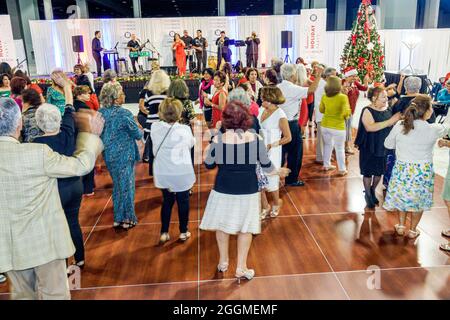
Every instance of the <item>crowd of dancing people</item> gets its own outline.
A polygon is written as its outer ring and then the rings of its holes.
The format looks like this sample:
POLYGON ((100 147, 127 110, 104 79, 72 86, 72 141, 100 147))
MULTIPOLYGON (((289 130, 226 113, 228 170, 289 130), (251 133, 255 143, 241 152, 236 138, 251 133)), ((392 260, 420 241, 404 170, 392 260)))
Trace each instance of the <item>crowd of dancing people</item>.
MULTIPOLYGON (((398 84, 375 83, 369 73, 362 80, 356 69, 348 68, 341 72, 316 61, 308 65, 300 58, 293 65, 274 58, 271 69, 246 68, 242 78, 233 77, 231 65, 227 62, 221 71, 205 68, 200 84, 198 101, 192 101, 185 81, 180 78, 172 80, 164 70, 155 70, 139 97, 139 110, 136 117, 123 106, 126 101, 125 93, 114 71, 108 69, 103 76, 102 87, 97 97, 93 76, 86 65, 75 65, 72 78, 59 69, 51 73, 52 85, 45 92, 21 71, 14 72, 4 62, 0 67, 0 183, 2 187, 0 194, 0 283, 9 278, 13 297, 17 299, 70 299, 66 270, 68 261, 82 269, 85 265, 84 242, 78 217, 83 198, 95 195, 96 163, 105 163, 113 182, 114 228, 130 231, 139 223, 135 211, 135 167, 138 160, 146 163, 154 184, 162 193, 160 246, 170 241, 169 229, 172 210, 177 203, 179 219, 179 241, 186 242, 191 236, 189 229, 189 201, 195 181, 195 149, 204 142, 195 140, 193 132, 200 123, 208 134, 202 161, 208 170, 217 170, 214 184, 205 207, 200 229, 215 232, 219 254, 218 272, 227 272, 229 265, 229 237, 237 235, 237 260, 236 277, 251 280, 256 272, 246 264, 254 235, 261 233, 261 221, 277 217, 283 209, 280 187, 301 188, 306 184, 301 178, 304 140, 308 133, 316 140, 315 162, 324 172, 341 177, 348 175, 347 158, 358 155, 362 178, 361 195, 370 211, 379 206, 398 215, 395 234, 413 239, 421 235, 418 227, 422 214, 432 209, 434 186, 433 150, 437 142, 440 147, 449 147, 450 118, 437 122, 432 108, 435 103, 450 103, 450 80, 446 80, 435 101, 428 95, 421 93, 422 79, 402 76, 398 84), (354 119, 361 93, 365 92, 367 100, 359 119, 354 119), (384 194, 375 192, 382 187, 384 194), (356 131, 352 126, 359 121, 356 131)), ((443 197, 450 209, 450 169, 445 182, 443 197)), ((450 251, 450 243, 442 243, 441 250, 450 251)), ((444 237, 450 237, 450 229, 442 232, 444 237)))

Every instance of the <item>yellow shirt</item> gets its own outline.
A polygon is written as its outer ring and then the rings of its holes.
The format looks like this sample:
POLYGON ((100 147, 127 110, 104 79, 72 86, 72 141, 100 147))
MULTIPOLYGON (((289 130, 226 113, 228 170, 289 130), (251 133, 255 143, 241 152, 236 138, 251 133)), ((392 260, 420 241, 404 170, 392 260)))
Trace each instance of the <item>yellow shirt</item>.
POLYGON ((326 128, 340 130, 345 130, 345 120, 351 115, 351 111, 349 101, 347 95, 340 93, 332 97, 329 97, 325 95, 322 98, 320 106, 320 112, 324 114, 321 124, 321 126, 326 128))

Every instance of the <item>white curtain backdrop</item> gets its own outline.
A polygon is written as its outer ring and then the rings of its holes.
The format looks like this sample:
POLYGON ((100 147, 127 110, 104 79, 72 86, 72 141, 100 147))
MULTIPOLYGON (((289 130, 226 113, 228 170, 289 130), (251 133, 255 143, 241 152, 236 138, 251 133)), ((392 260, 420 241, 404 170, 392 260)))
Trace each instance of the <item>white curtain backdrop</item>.
MULTIPOLYGON (((230 39, 245 39, 252 31, 256 31, 261 40, 259 64, 264 63, 270 66, 270 60, 275 57, 284 58, 286 54, 286 50, 281 49, 281 30, 293 30, 293 48, 288 52, 293 62, 298 57, 302 40, 299 32, 301 15, 290 15, 288 16, 258 16, 224 17, 157 18, 145 19, 92 19, 76 20, 30 21, 31 32, 37 67, 37 75, 47 75, 55 68, 61 68, 70 72, 78 57, 72 50, 72 35, 83 35, 85 51, 81 56, 82 60, 89 63, 95 70, 95 63, 91 55, 91 42, 95 31, 100 30, 103 34, 102 45, 108 49, 114 48, 118 41, 119 55, 127 56, 126 44, 129 39, 125 38, 125 32, 136 33, 142 42, 149 39, 161 54, 161 66, 172 65, 172 52, 171 47, 172 37, 168 34, 172 31, 181 33, 186 28, 191 36, 195 36, 195 31, 200 28, 209 43, 209 55, 216 55, 217 48, 215 44, 218 31, 225 30, 230 39)), ((412 65, 417 69, 428 75, 433 81, 450 71, 450 29, 425 29, 423 30, 380 30, 381 40, 385 45, 386 70, 396 72, 408 64, 409 56, 408 51, 401 41, 413 36, 422 40, 414 52, 412 65)), ((341 53, 350 33, 346 32, 327 32, 326 65, 339 67, 341 53)), ((239 50, 232 46, 232 61, 236 62, 239 58, 239 50)), ((241 61, 245 62, 245 46, 241 50, 241 61)))

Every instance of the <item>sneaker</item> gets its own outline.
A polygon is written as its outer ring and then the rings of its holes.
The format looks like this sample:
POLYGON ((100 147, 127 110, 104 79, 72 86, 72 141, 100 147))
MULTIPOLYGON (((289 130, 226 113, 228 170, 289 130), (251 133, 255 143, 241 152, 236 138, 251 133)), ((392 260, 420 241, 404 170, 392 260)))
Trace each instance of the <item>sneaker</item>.
POLYGON ((0 274, 0 283, 5 283, 7 280, 6 276, 2 274, 0 274))
POLYGON ((163 244, 170 240, 170 238, 169 233, 162 233, 160 237, 160 244, 163 244))
POLYGON ((180 240, 184 242, 185 241, 189 239, 191 237, 191 233, 188 231, 185 233, 181 233, 179 237, 180 240))

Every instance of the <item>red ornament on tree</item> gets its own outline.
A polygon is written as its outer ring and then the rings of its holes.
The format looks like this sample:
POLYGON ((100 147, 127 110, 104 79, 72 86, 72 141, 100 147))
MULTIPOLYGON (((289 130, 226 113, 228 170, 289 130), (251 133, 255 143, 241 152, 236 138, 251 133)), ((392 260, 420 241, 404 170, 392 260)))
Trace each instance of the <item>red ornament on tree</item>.
POLYGON ((363 68, 364 64, 366 60, 364 57, 360 57, 359 59, 358 66, 359 69, 363 68))

